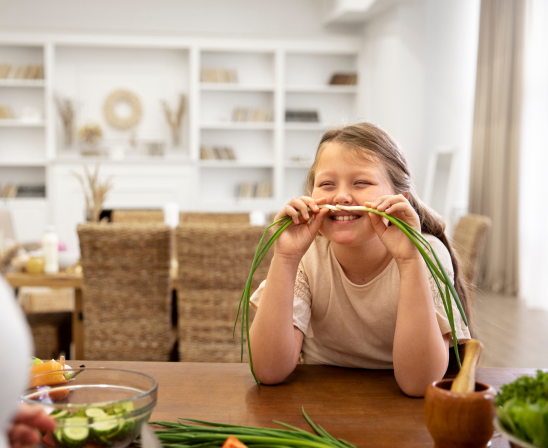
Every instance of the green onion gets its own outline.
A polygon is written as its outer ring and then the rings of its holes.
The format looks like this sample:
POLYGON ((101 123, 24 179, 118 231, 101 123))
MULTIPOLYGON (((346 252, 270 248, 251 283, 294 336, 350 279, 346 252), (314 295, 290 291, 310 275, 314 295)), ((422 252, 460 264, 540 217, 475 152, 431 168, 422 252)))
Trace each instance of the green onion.
POLYGON ((230 436, 236 437, 250 448, 268 447, 293 448, 357 448, 343 439, 336 439, 319 426, 315 425, 303 408, 302 412, 306 420, 315 431, 316 435, 295 427, 279 422, 273 422, 287 429, 264 428, 225 424, 185 418, 180 418, 178 423, 159 421, 148 423, 152 425, 157 425, 167 428, 156 431, 158 438, 163 446, 167 448, 206 447, 221 447, 226 439, 230 436), (186 421, 199 424, 182 423, 186 421))
MULTIPOLYGON (((361 206, 335 206, 323 204, 318 208, 328 208, 334 211, 362 211, 374 213, 385 218, 398 228, 409 238, 419 251, 424 260, 429 271, 434 279, 440 294, 444 308, 450 324, 454 350, 459 367, 462 367, 458 351, 458 341, 456 335, 453 312, 451 304, 451 298, 453 299, 465 324, 468 325, 468 321, 457 293, 444 267, 430 244, 420 233, 407 223, 393 216, 372 208, 361 206), (429 257, 427 250, 433 255, 434 261, 429 257)), ((291 225, 293 219, 289 216, 285 216, 272 224, 266 229, 259 243, 246 284, 242 293, 235 322, 233 336, 234 336, 237 323, 241 311, 241 358, 243 362, 244 336, 244 329, 246 334, 251 373, 260 388, 260 384, 254 372, 249 333, 249 311, 251 292, 251 286, 253 275, 268 251, 282 232, 291 225), (268 230, 275 225, 280 225, 277 230, 263 246, 268 230)))

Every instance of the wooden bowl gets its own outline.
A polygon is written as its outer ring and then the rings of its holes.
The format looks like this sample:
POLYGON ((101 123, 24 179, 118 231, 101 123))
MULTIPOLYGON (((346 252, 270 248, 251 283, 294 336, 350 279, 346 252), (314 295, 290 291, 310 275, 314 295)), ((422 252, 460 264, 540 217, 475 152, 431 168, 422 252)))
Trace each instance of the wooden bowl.
POLYGON ((485 448, 494 433, 493 420, 496 413, 493 404, 496 392, 491 386, 476 382, 474 392, 466 393, 456 393, 450 391, 453 379, 436 381, 428 386, 425 397, 424 410, 426 425, 435 443, 435 448, 485 448))

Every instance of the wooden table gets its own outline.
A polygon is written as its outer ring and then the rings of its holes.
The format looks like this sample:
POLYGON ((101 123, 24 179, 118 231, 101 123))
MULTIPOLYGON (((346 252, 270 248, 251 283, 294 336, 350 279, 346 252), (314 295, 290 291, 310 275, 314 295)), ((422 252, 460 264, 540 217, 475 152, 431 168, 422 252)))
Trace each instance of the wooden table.
MULTIPOLYGON (((74 288, 75 296, 74 311, 72 317, 72 338, 74 345, 74 353, 72 357, 76 359, 82 359, 84 351, 84 333, 82 292, 83 282, 83 277, 82 273, 72 273, 70 274, 62 272, 50 275, 44 274, 31 274, 24 272, 13 272, 5 274, 5 278, 10 285, 14 288, 27 287, 42 287, 61 288, 63 287, 74 288)), ((177 285, 177 279, 176 275, 172 275, 172 287, 175 289, 177 285)))
MULTIPOLYGON (((299 365, 285 382, 276 386, 262 386, 260 390, 255 384, 247 364, 170 363, 116 362, 82 361, 87 367, 105 367, 135 370, 152 375, 159 383, 158 402, 150 420, 175 421, 178 417, 183 417, 241 425, 276 427, 272 420, 278 420, 304 429, 311 430, 300 412, 303 406, 308 415, 335 437, 343 438, 360 447, 433 447, 433 441, 426 428, 423 415, 423 399, 409 398, 400 391, 392 371, 381 371, 339 368, 327 366, 299 365)), ((534 374, 533 369, 483 368, 478 371, 477 377, 479 381, 498 387, 525 374, 534 374)), ((509 447, 508 442, 499 435, 494 436, 491 447, 509 447)))

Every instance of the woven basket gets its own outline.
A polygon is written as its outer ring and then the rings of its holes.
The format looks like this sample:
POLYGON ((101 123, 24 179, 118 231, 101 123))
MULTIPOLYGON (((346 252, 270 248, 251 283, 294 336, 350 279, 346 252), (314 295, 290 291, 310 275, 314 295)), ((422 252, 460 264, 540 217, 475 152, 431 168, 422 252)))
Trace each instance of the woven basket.
POLYGON ((174 342, 171 319, 170 239, 170 228, 162 224, 88 224, 78 225, 83 273, 83 305, 85 342, 84 347, 84 359, 109 360, 156 361, 168 361, 174 342))
MULTIPOLYGON (((177 241, 179 270, 178 281, 178 320, 179 360, 195 362, 240 362, 240 338, 239 325, 234 339, 232 333, 239 302, 257 247, 265 227, 254 227, 247 224, 183 224, 177 228, 176 237, 177 241)), ((270 252, 265 258, 254 276, 253 289, 266 277, 271 258, 270 252)), ((250 321, 254 317, 250 311, 250 321)))
POLYGON ((465 280, 472 285, 476 283, 482 254, 484 250, 489 230, 491 226, 491 219, 485 216, 472 214, 468 214, 460 218, 455 227, 452 241, 452 245, 458 256, 462 266, 465 280))

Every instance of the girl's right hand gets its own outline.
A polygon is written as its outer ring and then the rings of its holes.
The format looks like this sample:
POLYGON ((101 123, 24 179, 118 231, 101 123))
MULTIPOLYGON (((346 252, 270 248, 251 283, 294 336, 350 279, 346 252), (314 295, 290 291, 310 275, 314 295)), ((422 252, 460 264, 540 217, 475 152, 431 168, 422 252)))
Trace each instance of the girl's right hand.
POLYGON ((299 261, 306 252, 314 240, 325 216, 330 210, 326 208, 319 209, 318 205, 325 203, 326 198, 320 198, 315 200, 310 197, 302 196, 299 198, 295 197, 291 199, 277 215, 274 219, 274 222, 286 216, 290 216, 294 222, 278 237, 275 243, 275 254, 299 261), (314 218, 309 225, 308 222, 312 216, 314 218))

